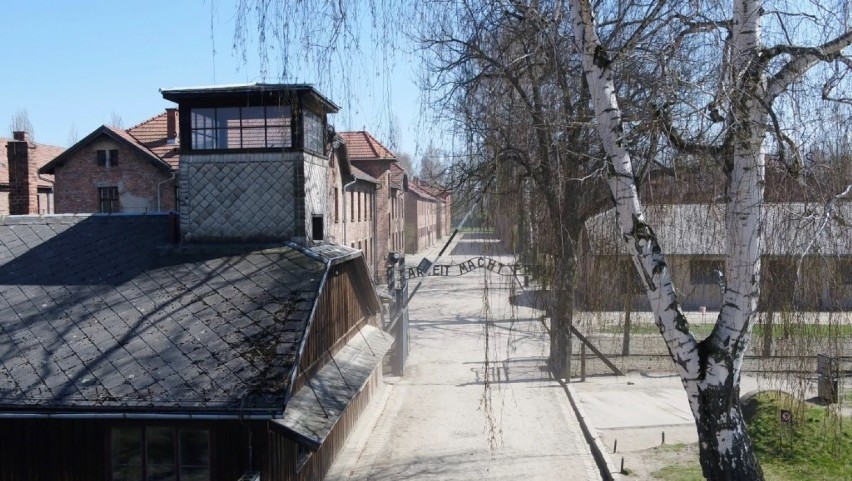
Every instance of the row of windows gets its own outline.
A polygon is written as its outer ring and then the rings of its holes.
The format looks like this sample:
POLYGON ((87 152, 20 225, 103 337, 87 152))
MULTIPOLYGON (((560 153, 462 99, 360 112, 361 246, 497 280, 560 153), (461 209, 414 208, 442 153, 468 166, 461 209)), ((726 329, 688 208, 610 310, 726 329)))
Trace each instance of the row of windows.
MULTIPOLYGON (((252 107, 196 108, 191 110, 190 119, 190 136, 191 148, 195 150, 244 149, 259 148, 283 148, 292 146, 291 119, 291 110, 289 106, 258 106, 252 107)), ((323 151, 321 145, 318 151, 323 151)))
MULTIPOLYGON (((228 150, 245 149, 288 148, 293 147, 292 110, 290 106, 243 106, 237 107, 193 108, 190 112, 190 145, 193 150, 228 150)), ((325 152, 325 128, 323 116, 305 108, 302 113, 303 148, 321 153, 325 152)))
MULTIPOLYGON (((373 209, 373 204, 376 198, 371 193, 358 191, 348 191, 349 215, 350 221, 356 221, 357 214, 357 221, 370 220, 374 220, 373 209)), ((334 207, 334 218, 335 222, 341 221, 340 208, 339 188, 335 188, 333 201, 334 207)))

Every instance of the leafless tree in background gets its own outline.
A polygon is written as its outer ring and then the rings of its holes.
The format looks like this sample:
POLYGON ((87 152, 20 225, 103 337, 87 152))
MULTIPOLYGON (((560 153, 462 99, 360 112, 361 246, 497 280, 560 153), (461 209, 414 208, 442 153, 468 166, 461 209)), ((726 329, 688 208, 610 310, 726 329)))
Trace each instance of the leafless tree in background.
POLYGON ((740 373, 754 323, 760 283, 761 230, 767 149, 789 176, 800 177, 809 167, 802 145, 819 146, 819 133, 849 114, 847 109, 825 109, 826 103, 849 104, 850 9, 845 3, 828 9, 818 3, 746 0, 729 4, 708 0, 685 2, 494 1, 352 2, 285 2, 274 0, 240 1, 240 39, 256 26, 262 46, 274 37, 285 59, 297 52, 309 58, 320 74, 344 84, 343 99, 355 94, 353 56, 367 41, 383 47, 388 60, 401 37, 413 39, 423 60, 423 84, 433 117, 447 123, 456 140, 448 182, 461 192, 478 192, 491 176, 497 179, 487 201, 490 207, 506 214, 502 231, 531 262, 545 266, 542 274, 556 294, 551 309, 551 360, 560 376, 568 376, 578 268, 582 259, 581 238, 585 221, 616 203, 623 243, 628 246, 669 352, 687 391, 701 441, 701 463, 707 479, 762 479, 762 474, 747 437, 738 401, 740 373), (638 192, 651 173, 693 179, 712 171, 723 179, 717 200, 728 205, 724 233, 727 255, 723 308, 713 332, 705 340, 697 340, 679 306, 663 251, 645 220, 638 192), (366 17, 371 28, 367 39, 359 34, 358 26, 366 17), (331 66, 338 55, 352 72, 331 66))
POLYGON ((11 132, 20 131, 26 132, 31 142, 34 141, 34 128, 29 117, 27 110, 23 109, 18 111, 12 116, 9 128, 11 132))

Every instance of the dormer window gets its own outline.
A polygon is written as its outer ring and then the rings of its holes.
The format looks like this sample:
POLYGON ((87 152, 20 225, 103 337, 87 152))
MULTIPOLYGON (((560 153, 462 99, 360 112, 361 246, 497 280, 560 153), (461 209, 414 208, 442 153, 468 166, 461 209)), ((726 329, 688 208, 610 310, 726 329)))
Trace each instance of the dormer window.
POLYGON ((96 155, 96 159, 97 165, 101 167, 116 166, 118 165, 118 150, 114 149, 109 150, 97 150, 96 155))
POLYGON ((254 106, 244 107, 192 108, 190 118, 191 150, 226 150, 251 149, 287 148, 292 146, 291 112, 290 106, 254 106))

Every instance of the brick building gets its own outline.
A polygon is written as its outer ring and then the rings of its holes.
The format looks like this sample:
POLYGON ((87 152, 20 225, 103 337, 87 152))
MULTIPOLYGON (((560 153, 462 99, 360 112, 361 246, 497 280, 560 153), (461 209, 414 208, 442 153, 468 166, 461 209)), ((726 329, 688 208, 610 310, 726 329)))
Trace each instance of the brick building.
POLYGON ((415 182, 411 182, 405 196, 405 211, 404 215, 405 233, 405 253, 414 254, 433 245, 439 239, 438 232, 437 214, 440 201, 415 182))
POLYGON ((379 182, 380 186, 376 194, 375 216, 372 227, 375 231, 375 253, 378 269, 378 279, 384 280, 384 264, 389 252, 403 253, 404 247, 404 199, 403 194, 407 187, 407 174, 398 164, 396 155, 387 148, 367 131, 355 131, 353 132, 341 132, 340 136, 345 142, 349 161, 355 169, 362 171, 379 182))
POLYGON ((41 173, 55 175, 55 211, 59 213, 139 213, 172 211, 176 210, 178 151, 178 117, 175 108, 167 111, 125 131, 105 125, 98 128, 40 169, 41 173))
MULTIPOLYGON (((34 479, 99 480, 166 478, 202 480, 260 479, 286 481, 322 479, 381 381, 383 358, 393 339, 381 330, 381 305, 360 250, 325 243, 328 152, 326 116, 338 108, 308 85, 253 85, 166 90, 163 96, 178 103, 182 114, 180 236, 175 236, 174 215, 65 215, 45 217, 0 217, 0 312, 10 313, 0 333, 0 433, 16 441, 0 450, 0 479, 13 481, 34 479)), ((123 147, 121 131, 100 130, 88 145, 111 141, 123 147)), ((120 150, 117 164, 97 167, 120 168, 128 154, 120 150)), ((106 165, 116 156, 104 153, 106 165)))
POLYGON ((372 279, 377 279, 384 266, 382 259, 377 253, 377 196, 379 181, 351 164, 348 153, 348 146, 340 136, 336 136, 333 142, 334 146, 328 171, 328 184, 327 199, 329 224, 328 229, 328 241, 361 250, 369 267, 372 279))
POLYGON ((38 174, 38 169, 48 163, 63 152, 64 148, 34 143, 25 131, 13 132, 13 139, 0 138, 0 215, 41 214, 53 213, 54 180, 52 176, 38 174))
POLYGON ((435 214, 436 214, 435 225, 436 238, 440 239, 450 234, 452 229, 452 193, 450 190, 432 185, 419 179, 413 181, 423 190, 436 199, 435 214))

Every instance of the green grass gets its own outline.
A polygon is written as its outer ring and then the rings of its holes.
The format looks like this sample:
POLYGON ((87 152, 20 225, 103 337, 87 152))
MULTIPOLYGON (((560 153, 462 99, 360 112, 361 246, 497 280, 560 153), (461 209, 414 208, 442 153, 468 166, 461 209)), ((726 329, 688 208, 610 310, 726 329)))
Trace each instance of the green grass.
POLYGON ((693 465, 674 465, 665 467, 651 474, 654 478, 666 481, 704 481, 704 477, 700 466, 697 462, 693 465))
MULTIPOLYGON (((765 477, 769 481, 830 480, 852 480, 852 418, 842 418, 822 407, 804 403, 787 394, 775 391, 758 394, 752 406, 744 406, 744 410, 750 412, 749 433, 754 443, 765 477), (794 420, 792 425, 781 424, 780 413, 782 409, 792 411, 794 420)), ((697 459, 688 463, 671 465, 652 473, 655 478, 667 481, 699 481, 703 479, 699 463, 697 459)), ((685 445, 660 446, 654 450, 673 450, 686 449, 685 445)))
POLYGON ((852 480, 852 419, 841 417, 825 408, 804 403, 787 394, 776 392, 760 393, 756 399, 756 411, 749 425, 749 433, 756 447, 758 456, 767 478, 775 480, 852 480), (782 409, 792 411, 794 420, 790 426, 780 422, 780 413, 782 409))
MULTIPOLYGON (((668 481, 703 481, 704 479, 698 459, 689 453, 690 462, 667 466, 650 474, 656 479, 668 481)), ((689 445, 681 443, 666 444, 653 448, 651 457, 657 456, 657 453, 678 453, 686 451, 697 451, 696 445, 689 445)))

